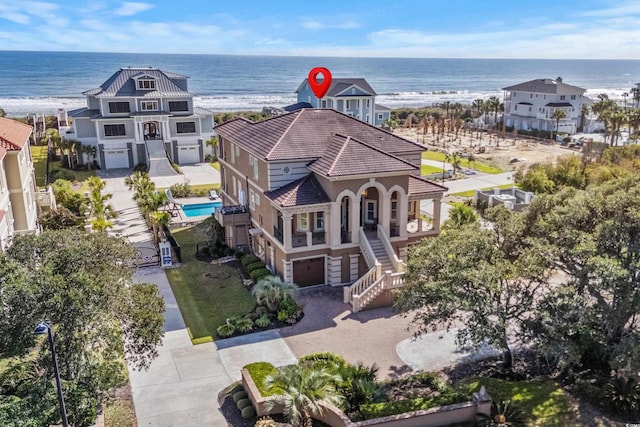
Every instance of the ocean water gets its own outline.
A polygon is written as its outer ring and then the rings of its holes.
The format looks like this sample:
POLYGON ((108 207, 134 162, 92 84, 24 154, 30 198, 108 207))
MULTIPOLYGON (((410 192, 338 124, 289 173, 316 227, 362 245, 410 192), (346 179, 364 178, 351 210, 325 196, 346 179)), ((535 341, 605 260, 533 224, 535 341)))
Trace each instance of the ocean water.
POLYGON ((562 77, 565 83, 586 88, 588 97, 605 92, 611 97, 618 99, 640 80, 640 60, 548 60, 526 59, 433 59, 302 57, 97 53, 0 51, 0 106, 11 116, 20 116, 29 113, 53 113, 60 107, 71 109, 85 106, 83 91, 97 87, 122 67, 154 67, 190 76, 188 89, 195 95, 196 105, 217 111, 260 110, 265 106, 282 106, 295 102, 295 91, 311 69, 318 66, 328 67, 334 77, 365 77, 378 94, 377 102, 391 108, 427 106, 445 101, 471 103, 475 98, 502 97, 501 88, 533 79, 562 77))

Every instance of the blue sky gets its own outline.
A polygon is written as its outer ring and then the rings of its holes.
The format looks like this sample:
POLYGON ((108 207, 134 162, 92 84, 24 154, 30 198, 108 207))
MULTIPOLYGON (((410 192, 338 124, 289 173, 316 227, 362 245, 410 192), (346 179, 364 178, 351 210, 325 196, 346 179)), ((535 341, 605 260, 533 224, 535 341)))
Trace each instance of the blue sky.
POLYGON ((572 0, 468 0, 380 1, 341 0, 289 1, 165 0, 138 2, 75 0, 38 1, 0 0, 0 50, 39 50, 115 52, 244 54, 327 56, 494 58, 541 58, 640 59, 640 1, 572 0))

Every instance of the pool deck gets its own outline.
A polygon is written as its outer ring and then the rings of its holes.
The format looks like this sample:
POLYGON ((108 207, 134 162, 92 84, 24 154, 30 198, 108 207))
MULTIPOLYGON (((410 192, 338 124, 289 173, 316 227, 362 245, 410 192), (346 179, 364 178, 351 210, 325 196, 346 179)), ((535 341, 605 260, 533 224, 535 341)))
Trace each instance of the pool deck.
MULTIPOLYGON (((177 212, 177 216, 172 217, 171 222, 170 228, 186 227, 187 226, 197 224, 207 219, 211 215, 194 216, 190 217, 186 217, 180 208, 177 212)), ((175 198, 176 202, 183 204, 195 204, 210 203, 218 200, 211 200, 207 197, 190 197, 186 198, 175 198)))

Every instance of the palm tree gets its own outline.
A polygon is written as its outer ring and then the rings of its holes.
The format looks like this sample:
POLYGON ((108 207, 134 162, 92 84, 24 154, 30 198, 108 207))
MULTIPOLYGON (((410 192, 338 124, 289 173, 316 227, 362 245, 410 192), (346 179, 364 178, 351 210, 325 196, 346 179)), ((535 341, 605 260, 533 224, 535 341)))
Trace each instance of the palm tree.
POLYGON ((476 159, 474 155, 470 153, 467 159, 470 166, 472 165, 472 166, 475 171, 475 163, 476 159))
POLYGON ((455 152, 450 155, 446 155, 445 157, 448 163, 452 164, 454 176, 460 167, 462 158, 460 154, 456 152, 455 152))
POLYGON ((276 374, 267 376, 265 380, 265 385, 268 391, 282 390, 279 395, 270 396, 266 403, 266 409, 270 410, 279 404, 284 407, 283 413, 287 421, 295 427, 312 427, 313 423, 312 414, 322 414, 321 401, 339 406, 343 398, 336 389, 335 385, 341 381, 341 376, 330 373, 326 368, 310 367, 299 365, 282 367, 276 374))
POLYGON ((89 204, 90 222, 94 231, 104 232, 108 228, 112 227, 114 225, 110 220, 117 217, 117 213, 107 201, 111 199, 112 194, 103 194, 106 183, 97 176, 93 176, 88 179, 89 193, 89 204))
POLYGON ((597 96, 599 100, 591 105, 591 111, 597 115, 597 120, 603 123, 605 130, 605 143, 606 141, 606 136, 610 129, 610 117, 612 112, 617 106, 613 100, 609 99, 606 94, 600 94, 597 96))
POLYGON ((266 306, 270 312, 276 312, 281 302, 287 298, 294 298, 298 288, 298 286, 292 283, 282 281, 278 276, 266 276, 258 281, 251 291, 256 300, 257 304, 266 306))
POLYGON ((640 88, 638 87, 634 87, 630 89, 630 91, 634 104, 633 104, 637 109, 640 105, 640 88))
POLYGON ((150 213, 150 220, 152 224, 153 235, 154 241, 158 242, 159 240, 160 230, 165 226, 169 225, 171 219, 171 215, 167 212, 154 211, 150 213))
POLYGON ((494 113, 494 124, 497 124, 497 114, 499 113, 500 109, 501 103, 498 97, 494 96, 491 96, 487 101, 488 106, 487 110, 494 113))
POLYGON ((446 222, 445 227, 448 228, 457 228, 461 227, 465 225, 474 223, 478 221, 478 218, 473 207, 466 204, 459 204, 451 208, 449 212, 449 218, 446 222))
MULTIPOLYGON (((637 133, 640 128, 640 109, 632 109, 629 113, 628 118, 629 128, 630 126, 629 132, 630 138, 637 133)), ((637 139, 637 137, 633 139, 637 139)))
MULTIPOLYGON (((556 121, 555 133, 557 137, 559 125, 559 121, 565 118, 566 118, 566 114, 563 110, 559 109, 555 109, 551 117, 553 119, 556 121)), ((555 140, 555 137, 551 139, 555 140)))

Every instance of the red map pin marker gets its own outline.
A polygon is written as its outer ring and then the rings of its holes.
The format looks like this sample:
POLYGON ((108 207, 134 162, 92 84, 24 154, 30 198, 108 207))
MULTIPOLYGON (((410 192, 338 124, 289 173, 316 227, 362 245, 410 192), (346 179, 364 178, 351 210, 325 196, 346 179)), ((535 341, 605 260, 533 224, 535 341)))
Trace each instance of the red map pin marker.
POLYGON ((332 82, 332 77, 331 73, 327 68, 323 67, 316 67, 311 70, 308 76, 308 82, 313 92, 317 98, 322 98, 327 92, 332 82), (318 82, 318 74, 323 76, 322 82, 318 82))

